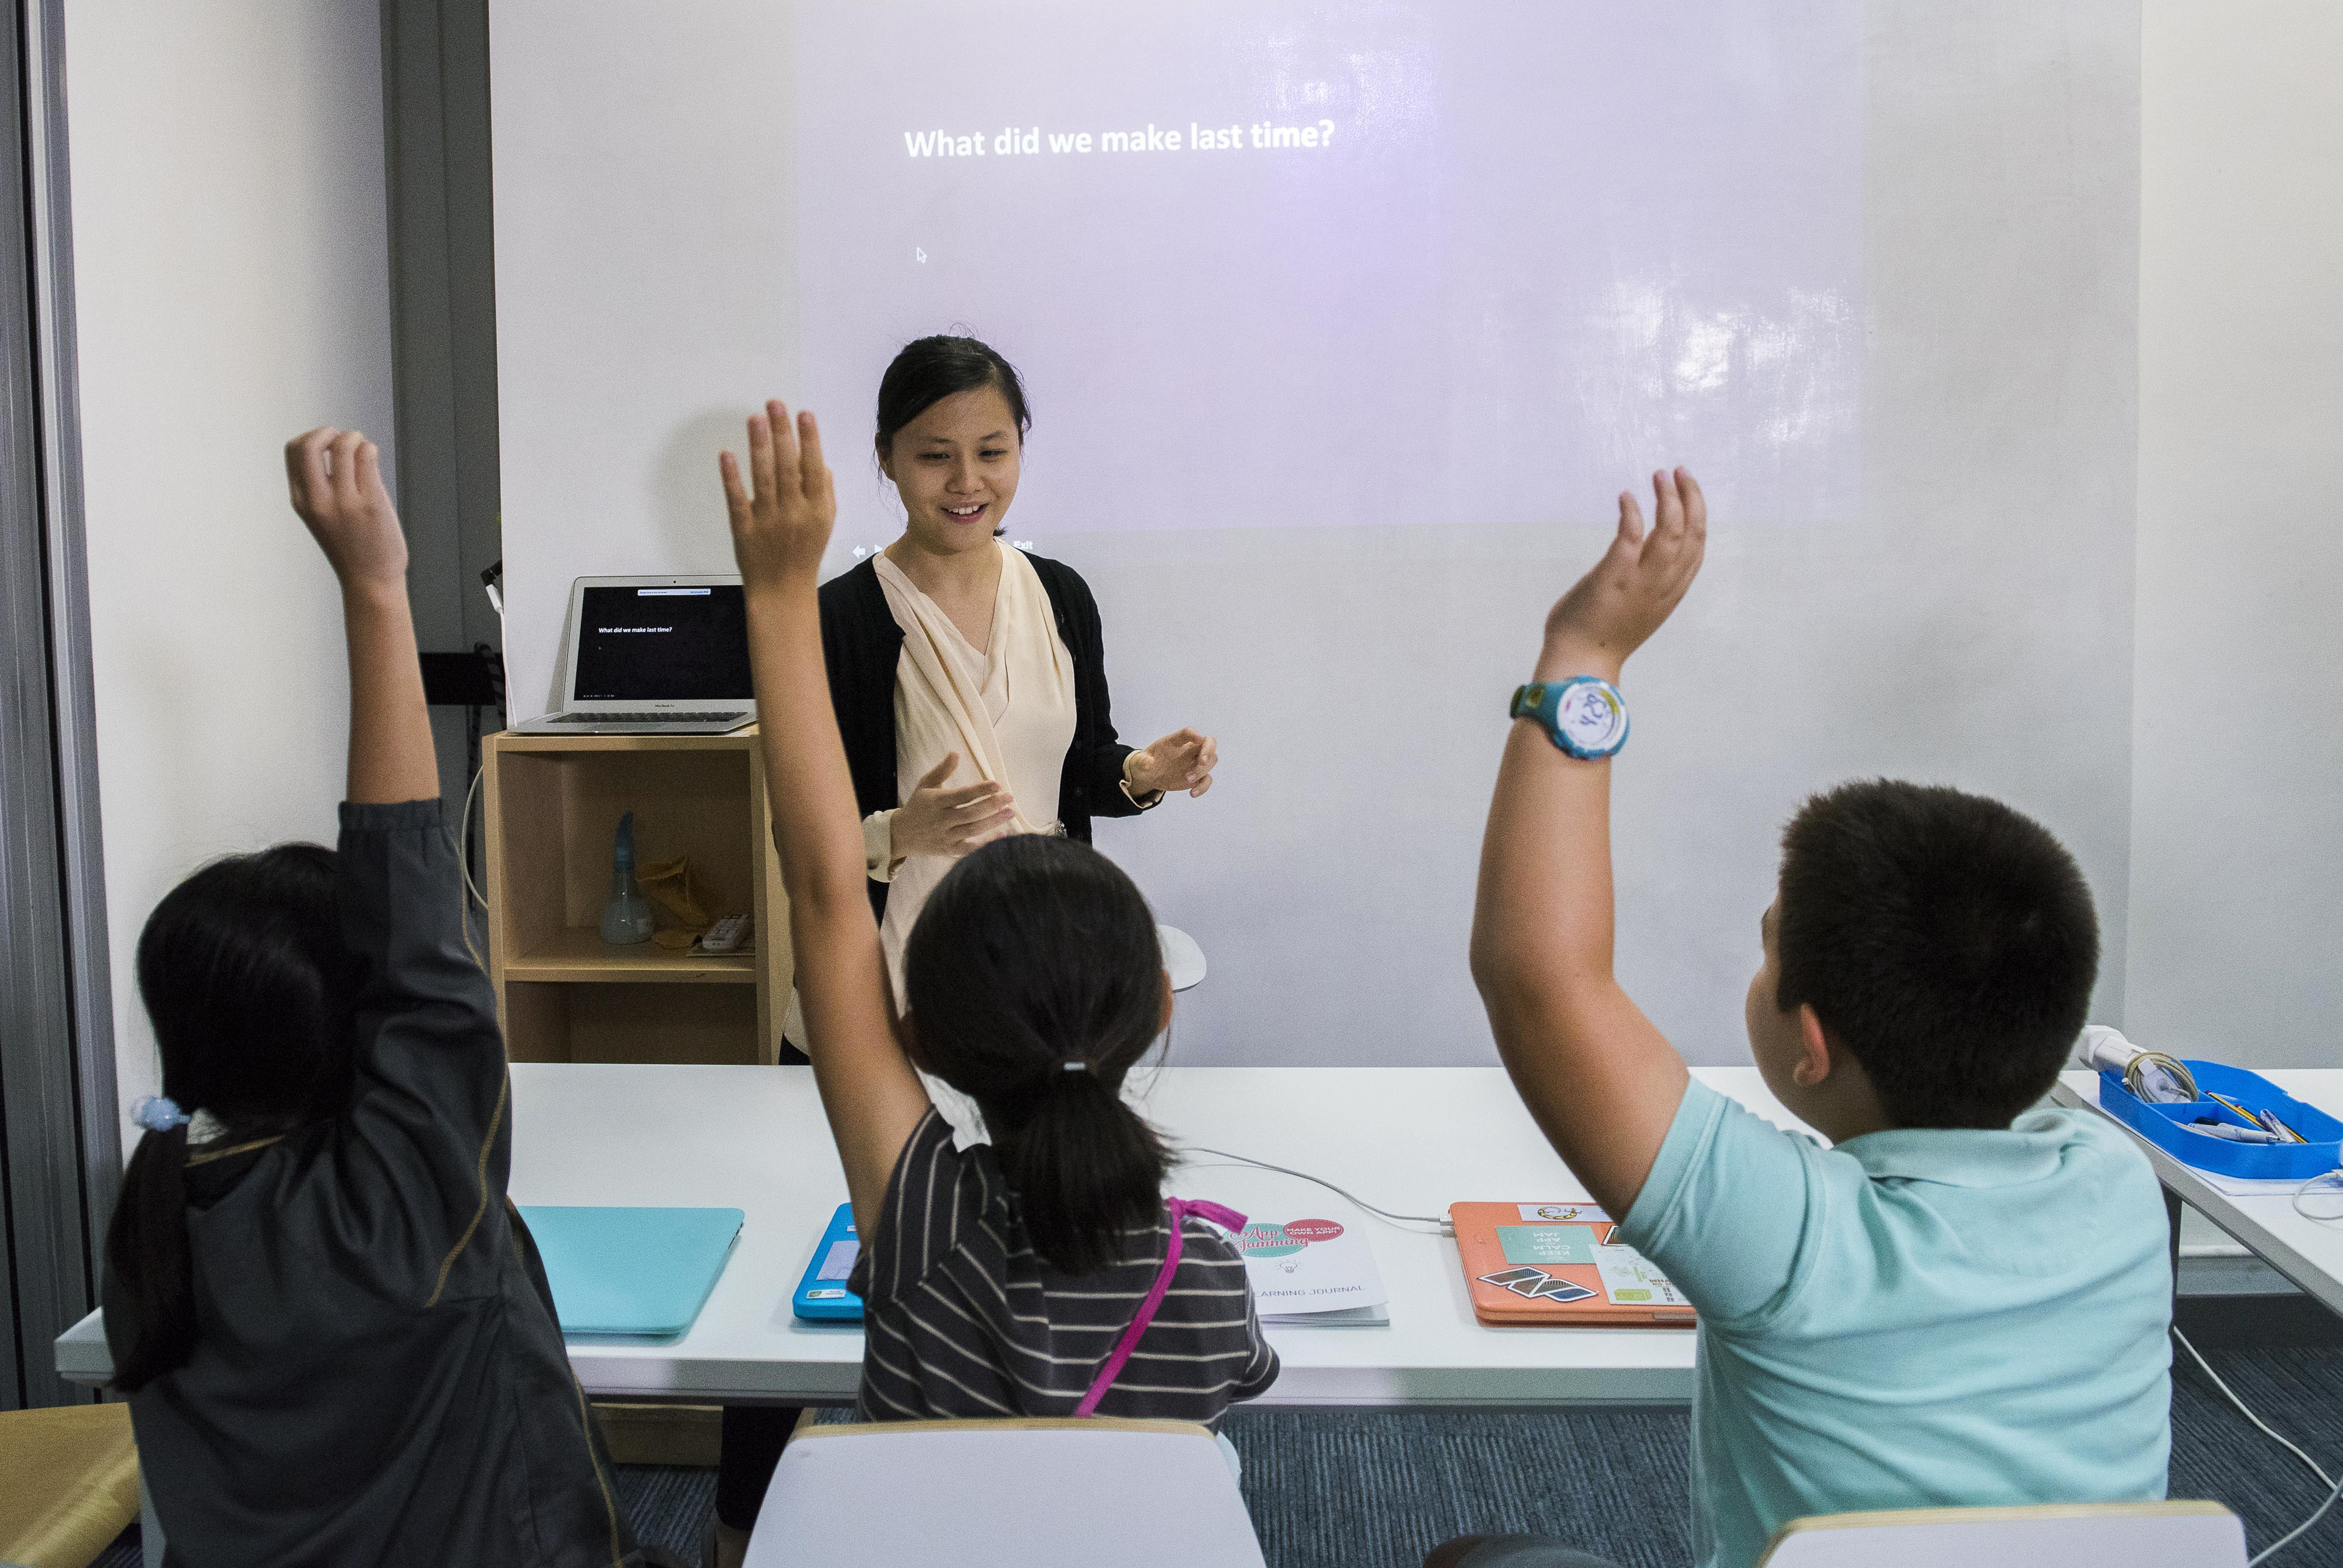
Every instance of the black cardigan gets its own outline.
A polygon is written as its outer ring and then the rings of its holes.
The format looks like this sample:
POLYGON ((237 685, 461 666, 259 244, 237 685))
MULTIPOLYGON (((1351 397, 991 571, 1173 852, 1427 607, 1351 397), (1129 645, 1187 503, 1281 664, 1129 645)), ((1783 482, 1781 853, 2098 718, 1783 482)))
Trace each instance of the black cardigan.
MULTIPOLYGON (((830 693, 861 817, 900 806, 893 694, 903 637, 875 573, 875 559, 866 559, 820 588, 821 633, 830 693)), ((1049 596, 1059 636, 1072 657, 1075 677, 1076 726, 1061 774, 1058 815, 1069 838, 1088 843, 1092 817, 1132 816, 1141 809, 1122 789, 1124 760, 1134 749, 1119 743, 1111 719, 1099 612, 1089 587, 1071 568, 1042 557, 1027 555, 1049 596)), ((874 911, 883 917, 889 884, 873 879, 870 884, 874 911)))

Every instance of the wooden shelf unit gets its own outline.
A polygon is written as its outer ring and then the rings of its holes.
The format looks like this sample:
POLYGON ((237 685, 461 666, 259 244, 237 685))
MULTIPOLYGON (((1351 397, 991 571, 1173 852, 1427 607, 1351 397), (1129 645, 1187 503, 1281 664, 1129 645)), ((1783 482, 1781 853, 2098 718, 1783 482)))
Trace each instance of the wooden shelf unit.
POLYGON ((483 740, 489 965, 510 1060, 520 1060, 773 1063, 793 978, 785 897, 772 841, 761 753, 754 727, 725 736, 542 736, 498 733, 483 740), (621 814, 633 809, 638 867, 685 855, 700 900, 711 915, 751 914, 750 951, 712 955, 646 944, 613 948, 599 937, 598 915, 610 892, 612 840, 621 814))
POLYGON ((598 928, 562 928, 537 944, 525 955, 509 956, 504 966, 507 980, 539 982, 609 983, 615 982, 755 984, 755 955, 748 953, 719 955, 666 950, 654 944, 616 949, 604 942, 598 928))

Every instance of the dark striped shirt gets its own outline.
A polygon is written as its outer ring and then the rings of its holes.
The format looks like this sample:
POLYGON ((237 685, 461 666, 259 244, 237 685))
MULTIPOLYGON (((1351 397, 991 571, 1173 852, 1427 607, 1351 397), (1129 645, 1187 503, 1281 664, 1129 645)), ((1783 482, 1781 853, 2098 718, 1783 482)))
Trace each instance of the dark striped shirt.
MULTIPOLYGON (((1012 1194, 990 1144, 956 1151, 950 1125, 931 1110, 910 1140, 892 1175, 875 1232, 867 1239, 849 1284, 865 1302, 866 1349, 858 1412, 861 1421, 1034 1416, 1071 1417, 1161 1272, 1169 1241, 1167 1219, 1125 1235, 1124 1261, 1088 1277, 1061 1274, 1031 1247, 1012 1194)), ((1156 1316, 1096 1412, 1106 1416, 1187 1420, 1214 1425, 1229 1403, 1260 1395, 1276 1379, 1279 1360, 1262 1337, 1241 1255, 1225 1233, 1192 1215, 1182 1227, 1182 1259, 1156 1316)))

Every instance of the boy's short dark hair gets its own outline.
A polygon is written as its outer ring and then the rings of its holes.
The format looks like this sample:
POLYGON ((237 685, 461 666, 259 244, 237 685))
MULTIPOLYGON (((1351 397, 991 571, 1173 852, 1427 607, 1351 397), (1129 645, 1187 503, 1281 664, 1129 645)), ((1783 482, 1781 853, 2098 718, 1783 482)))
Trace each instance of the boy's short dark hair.
POLYGON ((2092 894, 2071 854, 2043 827, 2000 802, 1947 788, 1879 779, 1848 783, 1807 800, 1785 831, 1776 923, 1777 1007, 1808 1006, 1865 1069, 1886 1113, 1900 1126, 1999 1129, 2049 1091, 2086 1020, 2099 956, 2092 894))

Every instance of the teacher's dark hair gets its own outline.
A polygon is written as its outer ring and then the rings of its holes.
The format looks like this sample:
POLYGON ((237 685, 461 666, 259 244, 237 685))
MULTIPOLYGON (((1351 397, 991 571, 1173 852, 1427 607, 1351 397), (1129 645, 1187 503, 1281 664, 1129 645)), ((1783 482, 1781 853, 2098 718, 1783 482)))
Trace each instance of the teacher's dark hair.
POLYGON ((1171 1159, 1161 1136, 1120 1097, 1124 1078, 1161 1030, 1166 983, 1156 925, 1142 895, 1121 869, 1090 847, 1054 836, 1014 835, 983 846, 950 870, 928 899, 905 944, 904 974, 910 1038, 919 1064, 979 1103, 1035 1250, 1061 1273, 1091 1274, 1123 1257, 1123 1232, 1151 1227, 1162 1212, 1161 1185, 1171 1159))
POLYGON ((972 337, 940 335, 916 339, 900 349, 881 377, 877 404, 876 448, 882 459, 890 455, 893 437, 931 406, 950 396, 988 387, 999 388, 1010 407, 1021 442, 1031 424, 1021 379, 1015 368, 995 349, 972 337))
MULTIPOLYGON (((203 1111, 222 1126, 221 1146, 283 1131, 346 1106, 352 1085, 351 1030, 363 965, 341 940, 337 856, 319 845, 290 844, 214 862, 188 877, 161 900, 145 926, 136 950, 136 980, 160 1049, 163 1092, 189 1113, 203 1111)), ((129 1392, 186 1363, 197 1336, 186 1207, 187 1127, 145 1132, 128 1166, 109 1226, 106 1253, 130 1321, 113 1325, 116 1342, 128 1347, 116 1367, 114 1386, 129 1392)))

